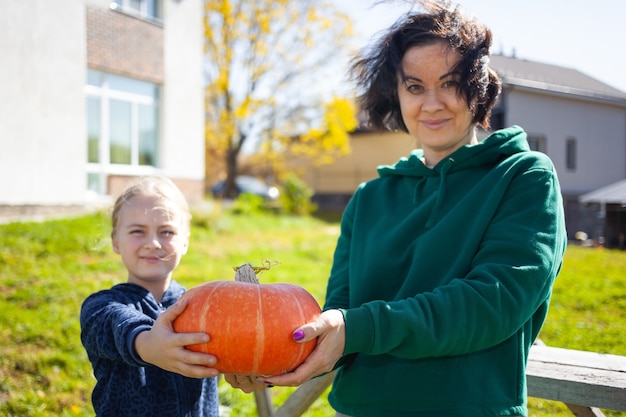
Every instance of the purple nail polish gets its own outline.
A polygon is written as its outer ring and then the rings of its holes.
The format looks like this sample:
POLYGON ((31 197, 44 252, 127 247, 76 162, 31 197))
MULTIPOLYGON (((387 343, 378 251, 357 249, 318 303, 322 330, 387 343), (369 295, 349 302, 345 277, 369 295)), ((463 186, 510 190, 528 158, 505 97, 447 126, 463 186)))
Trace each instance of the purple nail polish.
POLYGON ((303 339, 305 336, 304 331, 300 330, 297 330, 297 331, 293 333, 293 338, 295 341, 299 341, 303 339))

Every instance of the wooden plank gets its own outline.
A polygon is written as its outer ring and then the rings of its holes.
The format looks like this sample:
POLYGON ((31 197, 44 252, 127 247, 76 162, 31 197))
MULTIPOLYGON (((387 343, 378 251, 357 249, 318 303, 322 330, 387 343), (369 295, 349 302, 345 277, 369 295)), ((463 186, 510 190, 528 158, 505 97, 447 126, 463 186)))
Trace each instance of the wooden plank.
POLYGON ((570 404, 566 404, 572 413, 577 417, 606 417, 598 408, 582 406, 570 404))
POLYGON ((527 370, 528 388, 529 396, 559 401, 570 404, 602 408, 620 411, 626 411, 626 357, 602 354, 541 346, 532 346, 527 370))
POLYGON ((534 345, 531 349, 529 359, 536 362, 543 362, 575 366, 608 370, 619 372, 626 372, 626 357, 608 354, 559 348, 546 346, 534 345))

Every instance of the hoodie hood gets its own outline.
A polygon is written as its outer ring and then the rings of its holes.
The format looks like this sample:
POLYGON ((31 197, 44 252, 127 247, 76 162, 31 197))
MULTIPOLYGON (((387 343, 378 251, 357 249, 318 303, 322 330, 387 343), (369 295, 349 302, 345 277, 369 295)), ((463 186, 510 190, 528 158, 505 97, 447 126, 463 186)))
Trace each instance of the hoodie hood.
POLYGON ((492 165, 514 154, 530 151, 526 134, 520 126, 512 126, 508 128, 496 131, 483 140, 473 145, 466 145, 458 149, 443 159, 431 169, 426 166, 422 161, 424 153, 422 149, 417 149, 411 152, 409 156, 401 158, 395 165, 383 165, 376 168, 380 177, 394 176, 409 177, 414 177, 416 181, 413 200, 416 205, 422 199, 424 186, 429 181, 439 181, 436 199, 426 226, 430 228, 435 223, 437 213, 445 198, 447 174, 487 165, 492 165))
POLYGON ((381 177, 394 175, 415 177, 428 176, 436 176, 447 173, 492 163, 517 153, 530 150, 527 141, 527 135, 520 126, 513 126, 495 132, 483 140, 475 144, 463 146, 442 160, 432 169, 425 166, 421 160, 424 154, 422 149, 416 149, 407 157, 403 157, 393 165, 382 165, 377 168, 378 173, 381 177))

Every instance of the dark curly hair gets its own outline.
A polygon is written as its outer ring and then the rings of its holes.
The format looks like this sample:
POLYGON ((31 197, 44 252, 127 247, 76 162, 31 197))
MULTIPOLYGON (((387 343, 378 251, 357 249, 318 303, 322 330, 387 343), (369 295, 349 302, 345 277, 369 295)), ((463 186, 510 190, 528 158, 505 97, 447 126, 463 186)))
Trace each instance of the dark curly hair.
POLYGON ((500 79, 494 71, 488 67, 492 35, 489 29, 474 19, 464 15, 458 6, 452 7, 448 0, 442 1, 420 1, 424 11, 419 13, 409 13, 401 18, 387 30, 377 43, 353 59, 349 74, 363 92, 359 97, 360 108, 368 118, 369 127, 382 130, 386 129, 407 131, 400 109, 397 78, 401 69, 401 62, 406 51, 412 47, 422 45, 428 45, 438 41, 445 41, 452 50, 456 51, 461 55, 461 59, 453 70, 460 75, 461 79, 457 93, 465 99, 473 115, 472 121, 487 130, 490 126, 490 115, 501 87, 500 79))

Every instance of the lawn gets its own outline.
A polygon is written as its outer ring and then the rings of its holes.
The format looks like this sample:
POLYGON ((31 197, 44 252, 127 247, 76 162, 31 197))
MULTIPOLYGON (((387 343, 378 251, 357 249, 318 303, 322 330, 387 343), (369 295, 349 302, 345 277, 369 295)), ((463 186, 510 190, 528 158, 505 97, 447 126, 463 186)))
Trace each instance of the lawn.
MULTIPOLYGON (((0 225, 0 373, 0 416, 93 416, 89 397, 94 383, 89 364, 80 342, 78 316, 82 300, 91 293, 124 280, 125 274, 120 261, 109 247, 109 219, 104 212, 78 218, 34 223, 16 223, 0 225)), ((209 280, 233 279, 233 266, 245 263, 260 264, 266 260, 281 263, 260 275, 261 282, 290 282, 304 286, 322 303, 338 229, 337 222, 311 217, 276 216, 269 214, 240 216, 224 211, 195 214, 190 249, 174 277, 188 288, 209 280)), ((556 283, 549 318, 540 336, 546 344, 560 347, 626 355, 626 346, 622 341, 626 318, 626 252, 569 246, 563 270, 556 283)), ((233 417, 255 416, 254 398, 221 383, 220 396, 225 411, 230 409, 233 417)), ((531 416, 571 416, 560 403, 531 399, 531 416)), ((333 415, 323 395, 304 416, 325 417, 333 415)), ((293 389, 273 388, 272 394, 277 405, 283 402, 293 389)), ((625 416, 625 413, 606 412, 611 416, 625 416)))

